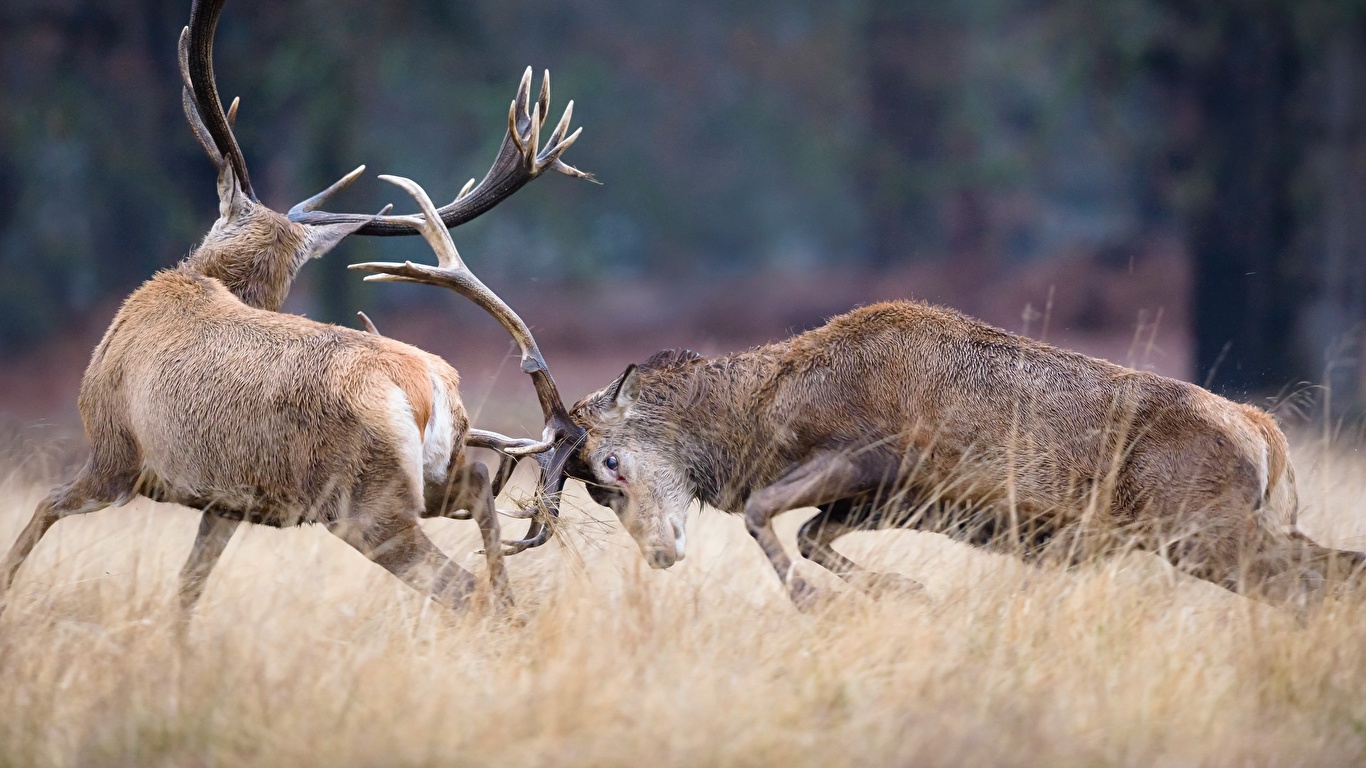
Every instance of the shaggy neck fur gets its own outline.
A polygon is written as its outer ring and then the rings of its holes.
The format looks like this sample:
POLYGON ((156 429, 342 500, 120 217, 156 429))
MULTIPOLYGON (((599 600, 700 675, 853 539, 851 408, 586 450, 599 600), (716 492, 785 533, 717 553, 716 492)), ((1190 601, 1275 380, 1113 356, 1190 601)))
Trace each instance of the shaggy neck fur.
POLYGON ((641 366, 641 393, 629 418, 650 443, 668 445, 693 486, 694 498, 718 508, 733 511, 741 507, 752 489, 766 484, 794 459, 785 455, 782 427, 766 417, 774 388, 785 371, 778 349, 768 347, 710 360, 699 358, 660 368, 641 366))
POLYGON ((179 270, 217 279, 247 305, 272 311, 280 309, 300 268, 308 258, 306 230, 282 216, 259 206, 251 211, 216 223, 200 246, 179 265, 179 270))

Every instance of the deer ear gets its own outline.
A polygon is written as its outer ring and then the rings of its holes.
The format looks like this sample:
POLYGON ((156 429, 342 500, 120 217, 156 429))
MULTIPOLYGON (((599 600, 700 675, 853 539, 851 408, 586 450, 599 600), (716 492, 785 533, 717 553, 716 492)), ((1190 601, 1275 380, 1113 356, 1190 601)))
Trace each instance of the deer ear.
POLYGON ((247 196, 237 181, 230 164, 225 162, 220 168, 217 183, 217 188, 219 203, 220 218, 226 221, 231 221, 246 211, 250 202, 247 196))
MULTIPOLYGON (((308 233, 305 245, 305 259, 319 258, 327 253, 347 237, 392 210, 392 205, 387 205, 373 217, 357 221, 314 225, 308 225, 308 233)), ((313 199, 319 199, 352 179, 361 169, 357 170, 313 199)), ((299 204, 303 206, 312 200, 299 204)), ((296 212, 291 211, 291 218, 296 212)))
POLYGON ((604 399, 608 401, 607 413, 615 417, 624 417, 635 403, 639 395, 639 374, 636 364, 630 364, 622 375, 607 388, 604 399))
POLYGON ((308 227, 308 233, 305 247, 305 259, 314 259, 323 256, 335 247, 345 238, 370 223, 370 219, 361 221, 336 224, 328 224, 308 227))

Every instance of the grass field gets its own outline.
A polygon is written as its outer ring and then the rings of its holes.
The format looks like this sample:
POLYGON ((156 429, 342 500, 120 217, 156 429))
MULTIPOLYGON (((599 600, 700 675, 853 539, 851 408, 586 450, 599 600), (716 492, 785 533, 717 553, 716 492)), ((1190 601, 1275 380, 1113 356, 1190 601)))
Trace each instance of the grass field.
MULTIPOLYGON (((174 640, 171 605, 178 571, 194 536, 197 512, 144 502, 58 523, 20 572, 0 626, 0 766, 400 765, 649 766, 685 765, 1338 766, 1366 763, 1366 598, 1333 598, 1302 619, 1180 576, 1154 557, 1135 553, 1076 570, 1038 569, 928 535, 905 532, 857 534, 841 540, 840 549, 866 564, 907 574, 925 584, 933 601, 902 598, 873 601, 848 592, 813 616, 795 612, 739 520, 709 510, 690 522, 690 556, 667 573, 647 569, 633 543, 579 492, 566 503, 567 532, 557 541, 508 562, 525 622, 512 624, 480 615, 453 618, 320 529, 278 530, 243 526, 210 581, 183 651, 174 640)), ((1366 548, 1366 463, 1350 451, 1297 455, 1306 530, 1325 543, 1366 548)), ((0 486, 0 548, 8 548, 45 490, 18 471, 0 486)), ((470 568, 480 569, 473 522, 424 522, 436 542, 470 568)), ((805 512, 779 520, 788 548, 805 512)), ((839 589, 839 581, 805 563, 807 579, 839 589)))

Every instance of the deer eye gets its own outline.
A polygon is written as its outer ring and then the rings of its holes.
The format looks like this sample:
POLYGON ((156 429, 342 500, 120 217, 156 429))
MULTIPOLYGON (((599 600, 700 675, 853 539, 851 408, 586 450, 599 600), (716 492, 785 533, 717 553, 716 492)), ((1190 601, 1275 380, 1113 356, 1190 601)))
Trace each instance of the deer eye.
POLYGON ((618 467, 618 461, 616 455, 609 455, 603 462, 605 467, 609 470, 616 471, 618 467))

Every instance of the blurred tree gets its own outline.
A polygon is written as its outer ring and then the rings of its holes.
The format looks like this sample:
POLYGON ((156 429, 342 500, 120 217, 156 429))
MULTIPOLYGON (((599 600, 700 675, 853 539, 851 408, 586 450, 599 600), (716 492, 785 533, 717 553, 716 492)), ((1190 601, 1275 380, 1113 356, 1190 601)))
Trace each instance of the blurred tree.
POLYGON ((1182 180, 1173 204, 1186 218, 1196 271, 1194 313, 1198 377, 1220 391, 1238 395, 1284 391, 1298 382, 1330 382, 1340 405, 1353 407, 1363 402, 1363 377, 1354 357, 1361 344, 1360 325, 1366 321, 1366 262, 1359 258, 1363 233, 1361 209, 1343 208, 1363 183, 1361 163, 1352 159, 1364 150, 1361 113, 1348 105, 1362 71, 1360 3, 1283 1, 1198 3, 1170 0, 1155 4, 1165 21, 1148 50, 1148 75, 1158 78, 1168 98, 1170 155, 1182 180))
POLYGON ((1201 175, 1202 193, 1190 208, 1191 246, 1196 260, 1194 310, 1198 380, 1209 382, 1216 390, 1241 394, 1275 391, 1290 382, 1309 379, 1308 355, 1297 337, 1299 316, 1308 295, 1308 278, 1301 252, 1296 247, 1297 223, 1292 184, 1304 152, 1304 131, 1293 104, 1301 81, 1302 62, 1290 14, 1271 3, 1259 8, 1235 1, 1228 3, 1192 3, 1180 10, 1188 21, 1186 30, 1200 35, 1202 44, 1184 66, 1191 95, 1200 114, 1201 128, 1187 148, 1192 168, 1201 175))
POLYGON ((1314 137, 1299 187, 1310 191, 1301 202, 1307 231, 1300 245, 1310 254, 1320 254, 1305 320, 1305 342, 1317 375, 1313 379, 1328 384, 1337 413, 1366 403, 1366 256, 1366 116, 1366 20, 1342 7, 1338 11, 1302 21, 1310 39, 1320 41, 1321 64, 1312 75, 1306 109, 1310 119, 1307 134, 1314 137))
POLYGON ((964 41, 950 5, 910 0, 870 0, 865 24, 867 71, 868 134, 863 189, 870 230, 871 262, 882 269, 918 251, 937 250, 950 240, 961 251, 964 231, 975 229, 976 223, 963 222, 952 234, 944 232, 937 210, 946 191, 943 177, 955 152, 962 153, 963 142, 954 143, 950 134, 954 100, 961 83, 964 41))
MULTIPOLYGON (((756 269, 804 270, 821 264, 889 269, 912 259, 939 259, 952 274, 946 301, 971 293, 986 271, 1053 255, 1139 253, 1152 238, 1180 238, 1196 263, 1197 366, 1226 392, 1271 390, 1327 372, 1344 398, 1361 391, 1363 376, 1343 338, 1366 317, 1366 47, 1358 0, 968 0, 948 6, 917 0, 697 2, 584 0, 562 7, 524 0, 359 2, 232 0, 220 26, 216 56, 222 93, 244 97, 238 131, 263 199, 285 207, 355 166, 413 176, 440 198, 483 173, 497 146, 512 88, 527 63, 555 71, 555 111, 572 95, 585 133, 571 159, 604 180, 603 188, 548 179, 456 233, 461 248, 494 285, 627 274, 706 279, 756 269)), ((104 308, 138 281, 186 253, 214 217, 212 170, 199 154, 180 117, 174 43, 189 8, 184 0, 7 0, 0 16, 0 350, 35 343, 73 314, 104 308)), ((357 301, 429 301, 424 293, 361 291, 344 263, 366 257, 423 258, 420 242, 357 240, 305 272, 292 309, 347 323, 357 301)), ((345 193, 337 207, 367 211, 399 198, 371 178, 345 193)))

